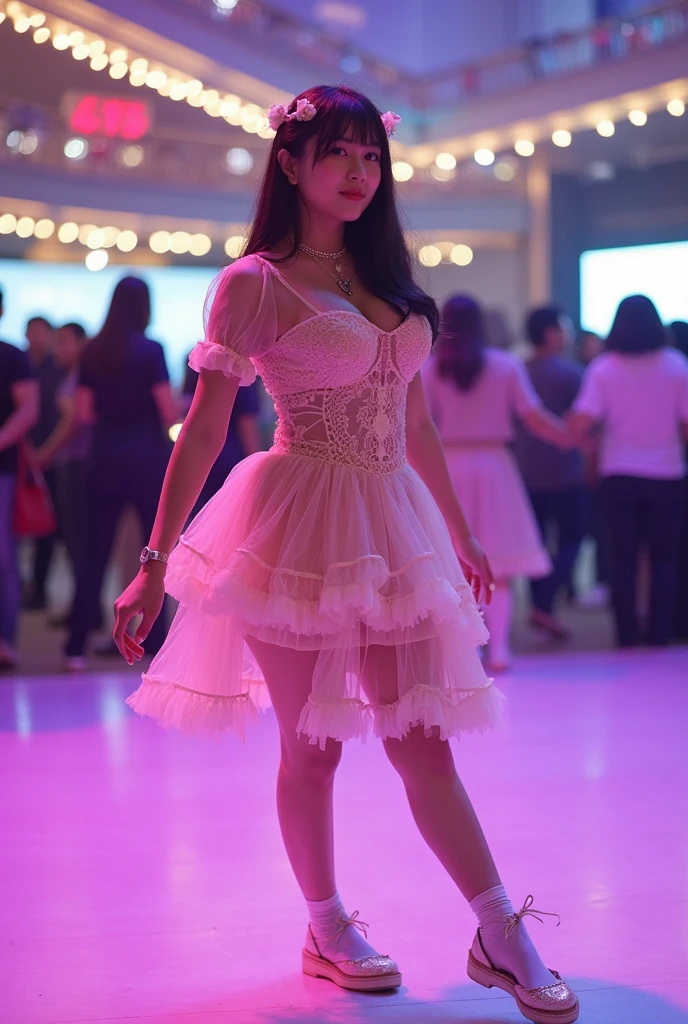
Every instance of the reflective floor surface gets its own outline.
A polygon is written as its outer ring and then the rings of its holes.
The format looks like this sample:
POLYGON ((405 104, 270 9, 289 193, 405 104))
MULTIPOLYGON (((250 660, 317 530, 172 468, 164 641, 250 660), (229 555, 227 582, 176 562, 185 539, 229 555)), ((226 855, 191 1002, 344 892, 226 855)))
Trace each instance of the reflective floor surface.
MULTIPOLYGON (((401 963, 405 985, 394 994, 357 996, 301 975, 299 954, 305 928, 304 908, 281 846, 274 807, 277 737, 273 714, 267 711, 244 745, 231 738, 217 745, 166 732, 134 716, 122 703, 137 679, 126 672, 75 677, 51 676, 0 680, 0 887, 0 1021, 4 1024, 56 1024, 60 1022, 144 1021, 148 1024, 368 1024, 487 1024, 522 1020, 508 996, 473 985, 465 975, 466 953, 475 928, 472 916, 414 830, 401 788, 378 743, 348 746, 336 789, 339 886, 348 909, 371 923, 371 941, 401 963)), ((688 649, 662 651, 530 656, 500 683, 510 699, 507 727, 496 735, 469 738, 454 746, 460 771, 477 807, 512 899, 518 906, 530 892, 539 908, 561 914, 562 924, 529 925, 547 961, 579 991, 583 1024, 688 1024, 688 649)))

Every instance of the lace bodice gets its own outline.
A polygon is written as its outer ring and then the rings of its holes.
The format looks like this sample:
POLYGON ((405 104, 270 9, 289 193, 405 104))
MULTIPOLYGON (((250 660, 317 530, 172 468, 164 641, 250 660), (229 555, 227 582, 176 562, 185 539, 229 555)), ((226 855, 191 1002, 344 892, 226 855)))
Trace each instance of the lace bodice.
POLYGON ((431 328, 426 318, 412 313, 392 332, 383 332, 361 314, 346 310, 319 311, 298 294, 272 265, 259 257, 246 257, 262 270, 259 311, 251 325, 244 320, 229 329, 222 282, 218 287, 209 318, 208 341, 198 344, 189 363, 196 368, 205 366, 240 376, 246 384, 259 373, 275 404, 278 418, 273 451, 303 455, 376 473, 396 473, 405 463, 405 412, 408 385, 423 364, 431 349, 431 328), (266 340, 275 328, 274 279, 294 293, 313 314, 267 344, 266 340))
POLYGON ((280 337, 272 351, 254 363, 274 401, 278 417, 273 450, 305 455, 378 473, 396 472, 405 463, 405 409, 407 386, 430 352, 430 329, 424 318, 412 315, 393 333, 382 332, 361 315, 344 311, 317 314, 280 337))

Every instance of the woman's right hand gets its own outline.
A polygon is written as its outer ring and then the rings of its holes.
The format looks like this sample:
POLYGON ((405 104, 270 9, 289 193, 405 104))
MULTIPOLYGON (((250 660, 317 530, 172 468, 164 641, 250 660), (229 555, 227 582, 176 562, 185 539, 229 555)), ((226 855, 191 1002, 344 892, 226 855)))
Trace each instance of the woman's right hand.
POLYGON ((149 563, 146 567, 141 569, 135 578, 115 602, 116 619, 113 634, 113 638, 119 651, 130 665, 140 660, 144 653, 143 643, 162 609, 165 595, 164 582, 164 566, 160 563, 149 563), (132 619, 139 615, 144 616, 133 638, 126 632, 132 619))

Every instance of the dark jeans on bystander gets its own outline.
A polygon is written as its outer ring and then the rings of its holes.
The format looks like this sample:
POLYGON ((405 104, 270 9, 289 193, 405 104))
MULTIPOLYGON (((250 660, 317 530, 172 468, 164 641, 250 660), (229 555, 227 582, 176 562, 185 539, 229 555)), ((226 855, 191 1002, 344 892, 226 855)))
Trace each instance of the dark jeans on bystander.
POLYGON ((611 556, 611 588, 618 646, 633 647, 644 638, 652 646, 662 646, 669 642, 673 634, 678 581, 678 560, 685 479, 655 479, 627 476, 611 476, 604 479, 601 486, 602 499, 608 526, 611 556), (650 592, 647 630, 641 632, 637 609, 637 578, 639 555, 642 546, 647 546, 650 563, 650 592))

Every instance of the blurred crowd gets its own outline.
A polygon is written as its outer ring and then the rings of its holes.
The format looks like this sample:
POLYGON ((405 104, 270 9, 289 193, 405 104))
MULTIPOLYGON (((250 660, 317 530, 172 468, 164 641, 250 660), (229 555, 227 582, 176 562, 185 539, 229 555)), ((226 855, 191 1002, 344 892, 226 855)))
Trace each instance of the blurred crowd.
MULTIPOLYGON (((113 554, 119 520, 127 508, 134 508, 145 540, 150 535, 174 436, 191 405, 198 376, 188 367, 180 390, 173 391, 162 345, 147 335, 151 312, 148 286, 139 278, 126 277, 117 284, 103 328, 91 340, 78 322, 57 326, 41 316, 27 322, 25 350, 0 341, 0 669, 18 667, 17 641, 20 609, 46 613, 49 626, 65 630, 64 668, 81 670, 89 636, 110 620, 102 604, 103 583, 113 554), (58 543, 65 547, 72 581, 72 599, 65 609, 48 609, 48 581, 58 543)), ((209 500, 238 461, 262 447, 259 425, 259 385, 240 389, 230 420, 225 443, 192 514, 209 500)), ((145 647, 154 654, 164 641, 168 616, 167 609, 152 629, 145 647)), ((120 586, 128 584, 135 558, 130 551, 121 559, 120 586)), ((101 653, 113 652, 109 642, 101 653)))
MULTIPOLYGON (((509 667, 513 580, 525 576, 529 581, 529 624, 560 642, 570 636, 560 614, 567 601, 590 607, 611 604, 618 646, 661 645, 688 639, 688 496, 685 447, 688 440, 688 323, 663 325, 652 302, 643 295, 623 299, 607 339, 585 331, 576 338, 568 314, 554 305, 531 310, 524 325, 531 353, 527 361, 485 343, 485 313, 474 299, 456 294, 443 305, 441 335, 422 372, 429 409, 443 442, 452 480, 473 531, 488 552, 497 585, 486 615, 491 635, 487 658, 495 672, 509 667), (593 576, 584 593, 578 593, 576 567, 585 541, 594 558, 593 576)), ((0 342, 0 670, 18 668, 17 636, 21 609, 44 614, 50 627, 64 630, 64 668, 83 669, 89 637, 109 620, 101 598, 122 512, 133 507, 148 541, 175 433, 191 406, 198 376, 188 368, 181 389, 172 389, 162 344, 149 337, 150 295, 143 280, 127 276, 116 286, 104 325, 92 339, 78 322, 56 325, 39 315, 27 322, 25 349, 0 342), (49 608, 48 582, 58 544, 66 551, 73 589, 67 607, 49 608)), ((258 383, 239 389, 224 447, 193 510, 193 517, 221 486, 238 461, 270 444, 261 428, 262 386, 258 383)), ((146 652, 156 653, 164 639, 169 617, 165 610, 147 638, 146 652)), ((131 576, 132 557, 120 569, 122 588, 131 576)))

